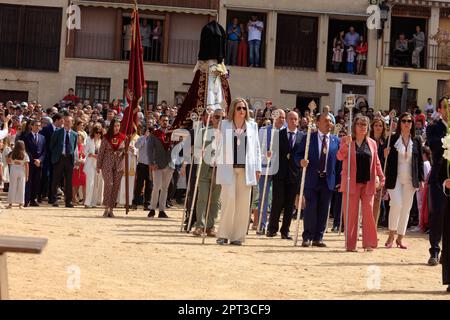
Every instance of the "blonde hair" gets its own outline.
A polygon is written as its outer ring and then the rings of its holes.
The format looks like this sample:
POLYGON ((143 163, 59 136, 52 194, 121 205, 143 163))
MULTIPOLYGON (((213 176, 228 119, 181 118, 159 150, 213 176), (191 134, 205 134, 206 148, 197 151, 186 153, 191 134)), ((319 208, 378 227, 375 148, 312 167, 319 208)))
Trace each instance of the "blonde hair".
POLYGON ((237 104, 241 102, 243 103, 247 110, 245 120, 248 121, 250 120, 250 112, 248 104, 246 100, 242 98, 238 97, 239 98, 236 98, 231 102, 230 107, 228 113, 228 119, 231 121, 233 121, 236 107, 237 104))

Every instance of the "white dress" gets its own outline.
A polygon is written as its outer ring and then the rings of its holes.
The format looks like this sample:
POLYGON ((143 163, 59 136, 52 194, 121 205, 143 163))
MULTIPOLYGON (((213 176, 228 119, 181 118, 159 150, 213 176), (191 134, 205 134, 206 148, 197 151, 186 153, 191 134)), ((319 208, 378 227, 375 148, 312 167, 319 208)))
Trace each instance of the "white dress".
POLYGON ((12 149, 8 146, 5 146, 2 154, 3 164, 3 183, 9 183, 10 179, 8 178, 10 177, 9 170, 9 166, 7 162, 7 156, 11 153, 12 149))
MULTIPOLYGON (((128 154, 129 182, 129 204, 131 204, 133 197, 134 187, 136 174, 137 162, 137 156, 138 150, 134 147, 137 140, 138 136, 134 136, 130 142, 130 148, 128 154)), ((125 205, 126 200, 125 187, 125 176, 123 176, 121 180, 120 190, 118 196, 118 204, 125 205)))
POLYGON ((8 196, 8 204, 19 204, 23 205, 25 201, 25 195, 26 175, 25 164, 30 161, 28 156, 25 152, 25 156, 23 160, 12 160, 12 164, 10 166, 10 182, 8 196))
POLYGON ((97 142, 93 139, 89 138, 86 141, 85 149, 86 159, 84 165, 84 171, 86 175, 86 194, 85 205, 90 206, 101 206, 103 199, 103 192, 104 184, 102 174, 97 173, 96 169, 97 163, 97 159, 89 156, 89 154, 97 154, 101 144, 101 138, 97 142))

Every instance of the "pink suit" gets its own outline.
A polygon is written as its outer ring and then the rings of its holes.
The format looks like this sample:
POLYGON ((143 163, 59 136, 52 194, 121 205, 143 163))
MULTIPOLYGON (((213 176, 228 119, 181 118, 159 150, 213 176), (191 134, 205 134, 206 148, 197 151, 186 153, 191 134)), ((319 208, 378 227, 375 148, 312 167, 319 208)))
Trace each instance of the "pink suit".
MULTIPOLYGON (((351 145, 351 165, 349 201, 349 206, 348 237, 346 245, 347 250, 356 250, 358 231, 358 223, 359 201, 361 201, 363 240, 363 248, 376 248, 378 240, 377 237, 377 230, 373 215, 373 208, 374 196, 376 192, 376 177, 379 177, 380 183, 384 184, 385 179, 378 156, 377 145, 373 139, 366 137, 372 156, 370 170, 370 180, 366 184, 356 183, 356 161, 355 142, 353 141, 351 145)), ((348 146, 344 139, 341 139, 340 147, 337 155, 337 159, 343 161, 342 170, 340 191, 343 192, 343 208, 345 213, 346 206, 347 192, 348 146)), ((344 224, 347 224, 346 218, 344 213, 344 224)))

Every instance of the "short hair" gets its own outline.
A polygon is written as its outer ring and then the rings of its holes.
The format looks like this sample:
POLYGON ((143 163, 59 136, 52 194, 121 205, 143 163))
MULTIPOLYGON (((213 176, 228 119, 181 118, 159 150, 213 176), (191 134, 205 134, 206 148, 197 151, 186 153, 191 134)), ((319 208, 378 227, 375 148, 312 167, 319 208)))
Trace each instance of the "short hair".
POLYGON ((366 137, 368 137, 370 132, 370 120, 368 117, 361 114, 359 114, 355 116, 355 117, 352 124, 352 137, 355 138, 356 136, 356 132, 355 127, 356 129, 356 124, 358 121, 362 121, 366 123, 367 123, 367 132, 366 137))
POLYGON ((57 113, 53 115, 52 118, 53 122, 55 122, 62 119, 63 117, 64 116, 60 113, 57 113))
POLYGON ((35 123, 41 123, 41 121, 36 119, 35 119, 31 121, 31 126, 33 126, 37 124, 35 123))

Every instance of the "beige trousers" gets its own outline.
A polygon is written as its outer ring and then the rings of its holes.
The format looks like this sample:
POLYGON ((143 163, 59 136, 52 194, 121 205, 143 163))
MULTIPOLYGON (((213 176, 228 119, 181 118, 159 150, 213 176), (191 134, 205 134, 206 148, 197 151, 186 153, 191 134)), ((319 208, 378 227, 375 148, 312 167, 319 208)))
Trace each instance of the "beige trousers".
POLYGON ((230 185, 222 185, 221 198, 221 214, 218 238, 230 239, 230 241, 234 241, 238 240, 244 242, 247 231, 249 221, 250 203, 250 198, 252 187, 246 185, 245 169, 241 168, 233 168, 234 184, 230 185))

